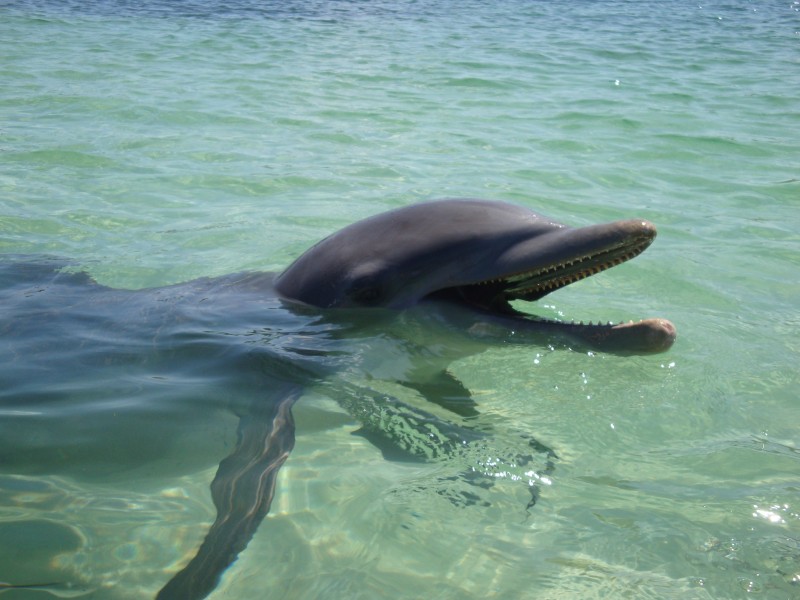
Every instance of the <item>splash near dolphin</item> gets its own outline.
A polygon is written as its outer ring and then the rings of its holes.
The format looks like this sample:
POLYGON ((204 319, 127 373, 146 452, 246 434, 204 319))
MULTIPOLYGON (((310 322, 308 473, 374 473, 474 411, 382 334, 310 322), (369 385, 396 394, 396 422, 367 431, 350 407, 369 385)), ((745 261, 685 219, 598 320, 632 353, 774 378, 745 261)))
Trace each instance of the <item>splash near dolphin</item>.
MULTIPOLYGON (((120 416, 143 390, 164 401, 153 413, 182 419, 180 435, 191 436, 193 416, 202 420, 206 405, 191 406, 196 389, 180 388, 198 380, 206 390, 210 372, 236 378, 238 395, 224 401, 224 413, 238 418, 237 443, 220 462, 210 488, 217 515, 198 550, 162 587, 158 599, 201 599, 213 592, 222 574, 244 550, 268 512, 275 493, 278 472, 291 453, 295 437, 292 407, 307 389, 323 384, 336 392, 335 400, 363 425, 364 434, 387 454, 395 451, 424 460, 468 459, 471 445, 486 442, 487 434, 460 418, 479 414, 468 390, 446 370, 451 362, 500 342, 524 346, 554 344, 625 355, 668 351, 677 336, 673 324, 660 318, 605 325, 555 321, 528 314, 526 303, 633 258, 650 246, 657 232, 650 222, 638 218, 574 229, 521 207, 499 202, 453 199, 408 206, 357 222, 318 242, 280 274, 244 273, 153 289, 121 290, 101 286, 84 273, 67 271, 63 260, 22 257, 0 259, 0 333, 6 343, 0 350, 0 376, 12 384, 0 397, 0 410, 10 417, 1 424, 0 453, 10 457, 13 447, 47 426, 57 431, 62 464, 55 461, 51 447, 32 448, 3 471, 15 473, 67 469, 75 462, 91 463, 108 446, 122 453, 135 446, 137 460, 154 460, 181 443, 182 438, 141 440, 148 430, 147 423, 120 425, 120 416), (451 421, 376 391, 351 374, 362 372, 369 383, 384 376, 372 370, 373 351, 358 346, 372 331, 407 355, 405 371, 385 376, 454 414, 451 421), (94 424, 70 416, 64 407, 76 397, 88 405, 95 402, 94 424), (190 412, 172 408, 173 396, 186 396, 190 412), (415 330, 426 332, 420 341, 409 338, 415 330), (167 385, 177 371, 181 384, 167 385), (426 347, 433 335, 436 350, 426 347)), ((525 441, 525 453, 541 455, 548 470, 557 458, 551 449, 533 439, 525 441)))

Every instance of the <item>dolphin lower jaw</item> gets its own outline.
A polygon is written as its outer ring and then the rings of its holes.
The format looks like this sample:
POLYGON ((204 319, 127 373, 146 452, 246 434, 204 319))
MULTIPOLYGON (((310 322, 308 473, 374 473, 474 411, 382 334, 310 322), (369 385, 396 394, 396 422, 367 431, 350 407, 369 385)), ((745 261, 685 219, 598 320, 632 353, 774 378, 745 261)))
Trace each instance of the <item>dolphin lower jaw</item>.
POLYGON ((548 330, 575 340, 594 349, 619 354, 635 354, 664 352, 672 346, 676 338, 676 328, 669 320, 658 318, 651 318, 635 321, 614 323, 608 322, 587 323, 571 321, 567 322, 535 317, 522 318, 520 321, 526 320, 530 322, 529 326, 539 332, 548 330))
POLYGON ((467 329, 479 338, 492 338, 524 344, 544 342, 543 338, 552 341, 561 340, 570 345, 574 342, 584 348, 621 355, 659 353, 668 350, 673 344, 676 338, 676 328, 670 321, 660 318, 650 318, 641 320, 615 323, 563 321, 520 312, 512 308, 509 313, 485 309, 472 305, 476 321, 467 329))

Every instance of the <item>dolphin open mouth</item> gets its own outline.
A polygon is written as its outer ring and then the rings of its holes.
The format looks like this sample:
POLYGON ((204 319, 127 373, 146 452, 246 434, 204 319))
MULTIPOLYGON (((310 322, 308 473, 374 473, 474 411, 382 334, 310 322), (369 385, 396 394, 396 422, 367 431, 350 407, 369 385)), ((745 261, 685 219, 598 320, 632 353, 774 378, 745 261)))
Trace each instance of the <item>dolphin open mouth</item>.
POLYGON ((587 236, 585 230, 593 228, 569 229, 556 235, 560 254, 547 262, 543 262, 540 247, 531 255, 529 267, 510 271, 490 278, 437 291, 432 296, 465 305, 496 318, 513 319, 516 327, 525 328, 527 323, 538 331, 550 329, 554 334, 564 334, 598 349, 619 352, 660 352, 670 348, 676 337, 676 329, 670 321, 658 318, 616 323, 561 321, 542 317, 523 312, 512 306, 513 300, 535 301, 554 291, 633 259, 644 251, 656 238, 656 227, 648 221, 630 221, 613 224, 624 233, 609 240, 587 236), (568 238, 593 239, 591 244, 576 244, 573 252, 564 251, 571 245, 563 241, 568 238))

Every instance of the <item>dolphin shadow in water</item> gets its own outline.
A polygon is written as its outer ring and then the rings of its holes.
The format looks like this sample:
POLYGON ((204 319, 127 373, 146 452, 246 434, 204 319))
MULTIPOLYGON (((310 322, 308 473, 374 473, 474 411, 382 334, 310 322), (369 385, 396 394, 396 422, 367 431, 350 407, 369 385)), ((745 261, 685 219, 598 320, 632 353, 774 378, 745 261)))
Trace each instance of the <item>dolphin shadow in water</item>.
MULTIPOLYGON (((268 511, 275 492, 276 475, 293 448, 295 436, 292 407, 308 387, 321 386, 363 425, 361 432, 387 454, 433 460, 458 456, 469 462, 470 448, 486 443, 487 433, 474 419, 478 413, 467 389, 445 369, 455 359, 479 352, 493 344, 547 345, 559 342, 623 355, 666 351, 675 340, 675 327, 663 318, 609 325, 555 322, 520 312, 511 301, 534 301, 557 289, 631 259, 646 249, 657 234, 652 223, 636 219, 574 229, 518 206, 499 202, 453 199, 413 205, 357 222, 319 242, 280 274, 244 273, 145 290, 116 290, 99 285, 86 274, 67 271, 63 261, 44 259, 6 260, 0 264, 0 334, 7 343, 0 350, 0 376, 10 383, 0 395, 0 413, 5 414, 0 456, 10 455, 15 444, 24 448, 29 465, 52 462, 52 447, 31 445, 31 427, 46 426, 58 431, 64 462, 77 461, 105 446, 125 445, 125 432, 101 424, 144 395, 154 404, 148 418, 180 419, 183 432, 191 432, 193 415, 202 420, 204 404, 182 412, 170 396, 193 381, 204 390, 219 380, 222 394, 233 377, 244 392, 226 402, 225 410, 239 418, 236 446, 220 464, 210 487, 217 515, 197 553, 159 592, 158 599, 200 599, 212 592, 224 571, 245 548, 268 511), (364 379, 395 381, 438 405, 423 409, 377 390, 364 379), (70 403, 77 399, 91 409, 95 424, 71 416, 70 403)), ((148 438, 141 460, 154 459, 181 439, 148 438)), ((544 473, 553 466, 554 451, 529 438, 522 451, 546 456, 544 473)), ((132 414, 130 442, 151 429, 132 414)))

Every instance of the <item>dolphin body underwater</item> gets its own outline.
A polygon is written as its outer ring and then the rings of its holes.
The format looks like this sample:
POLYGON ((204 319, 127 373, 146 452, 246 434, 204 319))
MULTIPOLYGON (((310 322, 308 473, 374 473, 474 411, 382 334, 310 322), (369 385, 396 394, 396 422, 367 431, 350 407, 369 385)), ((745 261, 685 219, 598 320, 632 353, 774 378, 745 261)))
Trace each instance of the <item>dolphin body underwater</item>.
MULTIPOLYGON (((222 574, 247 545, 271 506, 278 472, 293 448, 295 435, 292 407, 308 388, 322 389, 363 425, 363 434, 385 451, 426 460, 447 459, 487 436, 470 420, 478 413, 467 389, 446 370, 451 361, 479 352, 493 344, 564 345, 620 354, 661 353, 672 346, 677 332, 669 321, 657 318, 613 325, 553 321, 524 313, 510 302, 537 300, 553 291, 628 260, 643 252, 657 235, 654 225, 639 218, 573 229, 520 206, 482 200, 452 199, 412 205, 359 221, 320 241, 280 274, 244 273, 151 289, 123 290, 100 286, 85 273, 70 271, 65 260, 10 256, 0 262, 0 379, 0 474, 62 472, 80 460, 113 470, 116 456, 128 456, 134 446, 138 461, 158 460, 212 415, 235 415, 239 422, 235 446, 220 463, 210 488, 217 516, 194 557, 158 592, 157 599, 202 599, 214 590, 222 574), (402 385, 425 398, 421 408, 375 390, 371 382, 381 379, 402 385), (176 437, 152 434, 150 418, 180 422, 176 437), (388 341, 385 372, 375 368, 377 338, 388 341), (203 398, 225 397, 221 407, 203 398)), ((531 439, 526 450, 554 459, 555 452, 531 439)))

